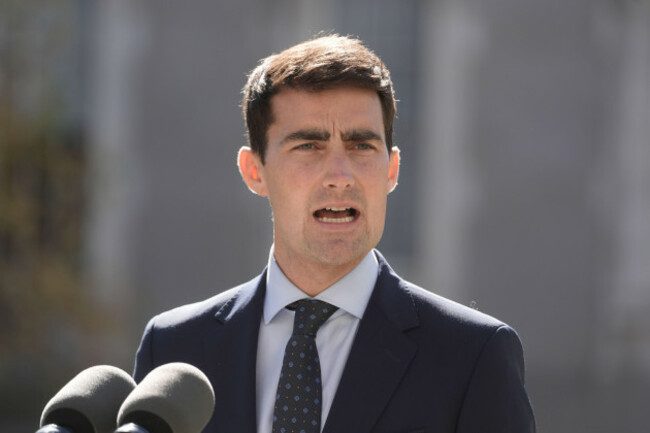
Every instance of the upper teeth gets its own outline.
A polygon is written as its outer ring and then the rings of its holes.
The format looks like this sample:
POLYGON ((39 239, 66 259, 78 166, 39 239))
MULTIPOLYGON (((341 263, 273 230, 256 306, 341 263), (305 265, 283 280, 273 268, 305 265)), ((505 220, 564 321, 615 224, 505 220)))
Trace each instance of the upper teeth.
POLYGON ((342 207, 327 207, 326 210, 331 211, 345 211, 349 209, 350 208, 342 207))

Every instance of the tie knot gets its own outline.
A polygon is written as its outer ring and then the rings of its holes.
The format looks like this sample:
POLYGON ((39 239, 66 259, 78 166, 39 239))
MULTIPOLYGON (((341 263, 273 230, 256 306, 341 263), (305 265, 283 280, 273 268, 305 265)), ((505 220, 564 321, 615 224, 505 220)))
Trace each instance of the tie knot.
POLYGON ((294 334, 315 336, 318 330, 338 308, 326 302, 313 299, 303 299, 293 303, 288 306, 289 309, 295 310, 293 333, 294 334))

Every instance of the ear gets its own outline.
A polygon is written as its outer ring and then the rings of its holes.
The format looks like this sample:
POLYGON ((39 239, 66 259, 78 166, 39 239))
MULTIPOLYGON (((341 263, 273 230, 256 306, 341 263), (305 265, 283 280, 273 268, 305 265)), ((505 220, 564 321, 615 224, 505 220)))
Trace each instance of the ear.
POLYGON ((390 153, 389 158, 388 183, 389 181, 389 193, 393 191, 397 185, 398 181, 399 170, 400 158, 400 151, 397 146, 393 146, 390 153))
POLYGON ((249 146, 242 146, 239 151, 237 160, 239 171, 245 184, 254 193, 261 196, 267 196, 268 193, 264 179, 261 172, 263 172, 263 165, 258 154, 254 152, 249 146))

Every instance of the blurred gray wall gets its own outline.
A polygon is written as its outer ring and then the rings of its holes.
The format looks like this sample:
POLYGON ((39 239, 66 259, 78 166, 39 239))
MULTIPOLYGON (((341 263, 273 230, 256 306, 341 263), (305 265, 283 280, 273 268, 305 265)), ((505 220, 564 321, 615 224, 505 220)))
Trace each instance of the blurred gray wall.
POLYGON ((142 328, 154 312, 203 299, 256 275, 266 262, 271 236, 270 208, 265 201, 247 192, 235 168, 236 151, 246 141, 238 103, 246 75, 260 58, 326 30, 358 36, 383 58, 392 72, 399 101, 396 139, 403 157, 400 185, 390 197, 388 223, 380 248, 401 275, 431 290, 505 320, 520 332, 526 351, 528 385, 541 432, 647 432, 650 391, 650 45, 650 3, 646 0, 506 0, 371 1, 343 0, 145 2, 121 1, 94 2, 90 45, 90 130, 93 176, 88 234, 88 282, 96 297, 128 323, 128 332, 104 343, 104 362, 130 368, 142 328))

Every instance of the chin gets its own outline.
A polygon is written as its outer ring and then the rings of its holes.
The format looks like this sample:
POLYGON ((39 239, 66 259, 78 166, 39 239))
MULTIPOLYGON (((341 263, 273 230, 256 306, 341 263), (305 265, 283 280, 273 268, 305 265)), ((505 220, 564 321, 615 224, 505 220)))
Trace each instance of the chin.
POLYGON ((372 248, 371 246, 364 246, 354 243, 343 241, 341 242, 331 243, 327 245, 322 245, 312 250, 314 257, 323 264, 329 266, 338 267, 360 262, 372 248))

